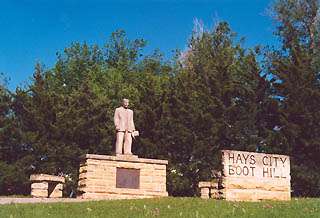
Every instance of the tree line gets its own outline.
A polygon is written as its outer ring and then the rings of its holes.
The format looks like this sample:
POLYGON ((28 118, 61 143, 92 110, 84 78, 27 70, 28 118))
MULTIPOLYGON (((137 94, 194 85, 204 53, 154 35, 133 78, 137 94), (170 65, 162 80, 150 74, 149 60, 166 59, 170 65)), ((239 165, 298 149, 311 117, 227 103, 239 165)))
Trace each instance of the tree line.
POLYGON ((135 123, 141 135, 134 143, 133 152, 141 157, 168 159, 167 180, 169 194, 176 196, 192 196, 196 194, 198 181, 212 179, 213 169, 218 170, 220 166, 220 149, 229 149, 276 153, 290 155, 292 163, 291 167, 292 187, 295 195, 312 196, 320 196, 320 100, 320 42, 319 37, 320 25, 319 2, 315 0, 277 0, 272 6, 272 15, 275 21, 275 34, 279 41, 280 47, 257 46, 253 48, 244 48, 243 42, 230 28, 227 22, 220 22, 213 29, 193 32, 188 42, 188 49, 168 60, 157 50, 149 55, 143 55, 143 48, 147 45, 144 39, 129 40, 123 30, 114 31, 104 46, 76 42, 57 55, 56 64, 48 70, 37 62, 31 83, 24 87, 17 87, 15 91, 8 90, 6 79, 2 77, 0 87, 0 194, 28 194, 30 190, 29 175, 35 173, 46 173, 65 176, 67 180, 65 195, 76 192, 79 162, 79 156, 86 153, 103 154, 114 154, 115 133, 113 122, 113 113, 123 97, 129 98, 135 114, 135 123))

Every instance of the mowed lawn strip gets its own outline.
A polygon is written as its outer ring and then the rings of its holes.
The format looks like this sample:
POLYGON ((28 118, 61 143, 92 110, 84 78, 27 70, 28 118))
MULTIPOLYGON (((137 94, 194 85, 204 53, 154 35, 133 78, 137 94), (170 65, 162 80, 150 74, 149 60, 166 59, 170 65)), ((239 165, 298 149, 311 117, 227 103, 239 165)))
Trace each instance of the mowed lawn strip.
POLYGON ((302 198, 295 198, 288 202, 265 201, 261 202, 232 202, 212 200, 203 200, 199 198, 163 198, 159 199, 123 200, 98 201, 75 203, 58 203, 24 204, 18 204, 0 205, 0 218, 10 218, 21 217, 25 218, 62 217, 74 217, 78 218, 85 217, 175 217, 263 217, 320 217, 320 199, 302 198))

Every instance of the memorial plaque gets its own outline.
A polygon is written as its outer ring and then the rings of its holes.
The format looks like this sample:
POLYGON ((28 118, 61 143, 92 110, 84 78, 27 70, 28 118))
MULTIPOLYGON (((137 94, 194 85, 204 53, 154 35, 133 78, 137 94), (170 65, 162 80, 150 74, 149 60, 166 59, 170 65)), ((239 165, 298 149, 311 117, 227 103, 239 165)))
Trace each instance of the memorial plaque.
POLYGON ((140 170, 138 169, 121 168, 117 168, 116 171, 116 188, 124 188, 135 189, 139 189, 140 183, 140 170))

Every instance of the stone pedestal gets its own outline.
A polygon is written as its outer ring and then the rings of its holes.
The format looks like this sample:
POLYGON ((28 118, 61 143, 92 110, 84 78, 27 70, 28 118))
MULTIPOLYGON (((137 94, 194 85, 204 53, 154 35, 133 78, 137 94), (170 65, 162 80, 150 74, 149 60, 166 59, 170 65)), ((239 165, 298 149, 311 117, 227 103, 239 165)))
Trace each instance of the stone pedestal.
POLYGON ((31 187, 31 193, 32 197, 45 198, 62 198, 63 185, 65 182, 65 178, 60 176, 55 176, 44 174, 34 174, 30 176, 30 181, 32 182, 31 187))
POLYGON ((199 186, 201 195, 201 198, 205 199, 209 199, 210 198, 210 194, 211 182, 207 182, 203 181, 204 182, 199 182, 199 186))
POLYGON ((48 182, 44 181, 36 181, 31 184, 31 195, 32 197, 47 198, 48 196, 48 182))
POLYGON ((166 189, 166 166, 169 162, 165 160, 139 158, 133 155, 121 155, 113 156, 101 155, 87 154, 82 157, 79 171, 78 194, 78 198, 89 199, 125 199, 144 198, 161 197, 168 196, 166 189))
POLYGON ((212 198, 215 199, 220 199, 220 194, 218 188, 218 181, 212 181, 210 182, 202 181, 200 182, 199 182, 198 186, 200 189, 201 194, 201 198, 206 199, 212 198))

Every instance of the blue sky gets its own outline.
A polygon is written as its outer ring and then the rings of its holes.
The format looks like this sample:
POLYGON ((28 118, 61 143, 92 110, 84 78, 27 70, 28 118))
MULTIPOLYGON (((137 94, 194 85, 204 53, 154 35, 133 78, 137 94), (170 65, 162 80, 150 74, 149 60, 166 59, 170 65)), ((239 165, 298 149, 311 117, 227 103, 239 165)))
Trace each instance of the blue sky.
POLYGON ((112 32, 118 29, 124 29, 130 39, 143 38, 149 42, 144 53, 149 53, 158 47, 169 58, 172 54, 172 50, 177 48, 182 50, 186 48, 187 41, 192 31, 195 18, 202 20, 206 26, 211 27, 216 21, 228 21, 233 31, 246 38, 245 46, 250 47, 258 44, 269 45, 276 45, 276 39, 273 35, 274 28, 271 18, 266 15, 266 10, 271 3, 270 0, 174 0, 139 0, 135 1, 115 0, 23 0, 2 0, 0 8, 0 72, 10 79, 9 88, 14 90, 17 85, 22 85, 31 77, 35 63, 39 61, 48 68, 52 67, 56 59, 56 52, 61 51, 75 41, 102 44, 107 40, 112 32))

